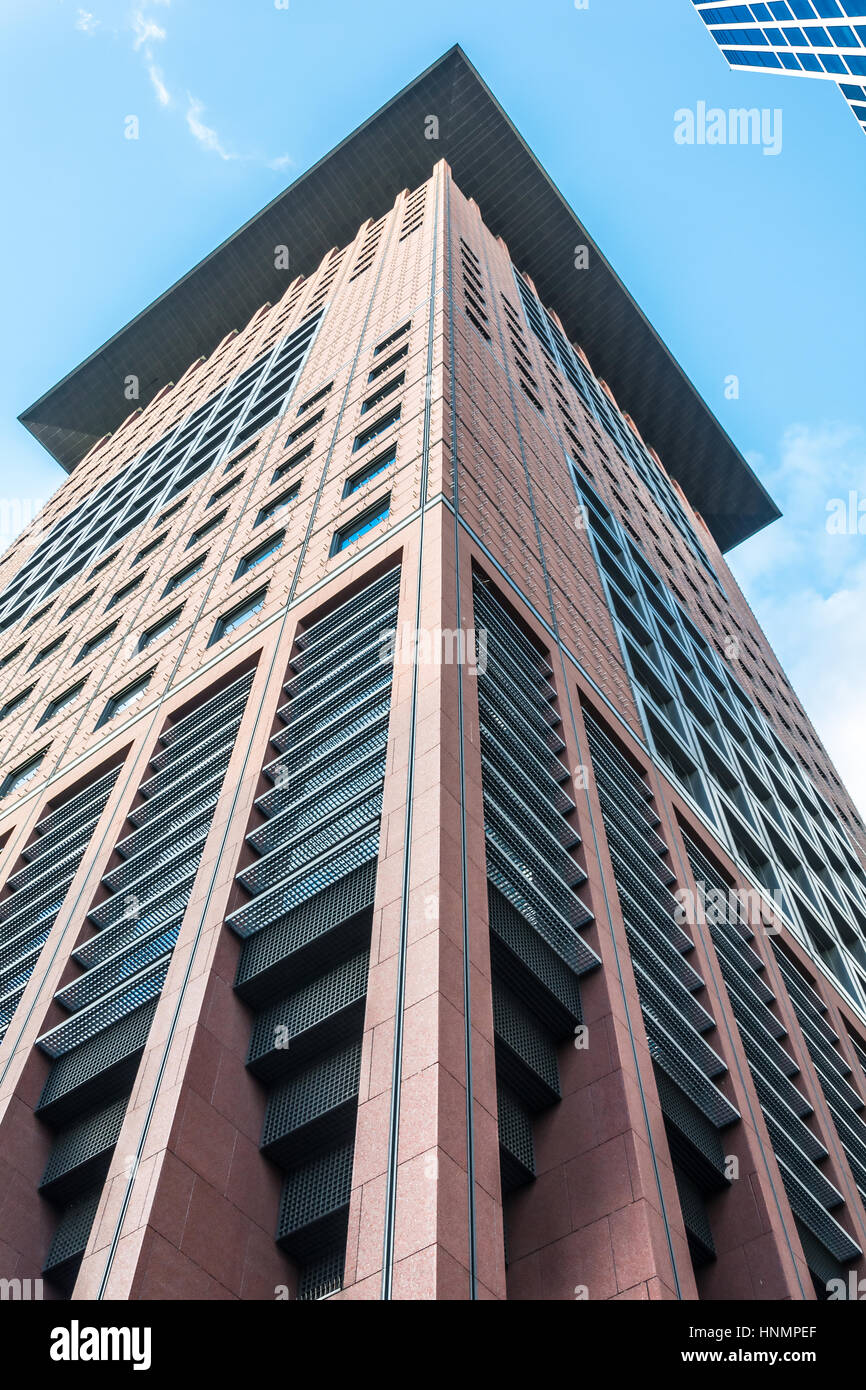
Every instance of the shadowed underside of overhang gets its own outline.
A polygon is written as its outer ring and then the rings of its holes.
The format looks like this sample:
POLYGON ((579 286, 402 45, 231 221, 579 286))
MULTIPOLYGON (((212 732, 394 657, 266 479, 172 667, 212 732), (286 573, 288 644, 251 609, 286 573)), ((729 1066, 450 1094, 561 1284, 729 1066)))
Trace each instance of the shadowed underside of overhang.
POLYGON ((572 340, 583 346, 597 374, 603 377, 711 528, 720 547, 726 551, 779 516, 777 507, 641 312, 461 50, 452 49, 24 413, 19 419, 69 472, 98 438, 116 429, 129 410, 122 383, 131 372, 139 377, 142 407, 200 356, 209 355, 226 333, 243 326, 263 302, 278 300, 293 277, 312 273, 328 249, 351 241, 363 220, 387 212, 400 190, 423 183, 437 160, 445 157, 462 192, 477 201, 488 228, 505 240, 515 264, 530 275, 543 302, 556 310, 572 340), (288 272, 275 269, 274 247, 289 245, 292 265, 288 272), (573 249, 580 243, 590 247, 589 268, 576 274, 573 249), (439 117, 439 140, 426 139, 426 116, 439 117))

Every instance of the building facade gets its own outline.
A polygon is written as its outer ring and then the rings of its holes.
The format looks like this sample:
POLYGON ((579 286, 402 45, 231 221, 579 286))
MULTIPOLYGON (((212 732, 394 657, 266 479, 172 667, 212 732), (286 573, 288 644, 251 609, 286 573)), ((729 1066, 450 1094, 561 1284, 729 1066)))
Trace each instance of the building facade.
MULTIPOLYGON (((154 382, 143 406, 117 422, 128 372, 173 347, 143 316, 117 380, 107 350, 27 415, 72 473, 0 564, 2 795, 0 802, 0 1277, 44 1280, 51 1297, 78 1299, 806 1299, 837 1297, 866 1249, 866 832, 722 554, 776 510, 593 248, 587 281, 573 269, 575 222, 459 50, 452 51, 351 139, 354 164, 389 172, 391 195, 332 166, 352 210, 373 199, 353 236, 337 243, 319 218, 317 258, 216 343, 203 294, 200 352, 174 382, 154 382), (561 216, 572 280, 543 242, 561 216), (450 113, 438 150, 422 132, 436 109, 450 113), (573 295, 596 307, 578 334, 573 295), (94 440, 96 400, 111 431, 94 440)), ((327 183, 301 182, 292 234, 302 239, 304 208, 330 205, 327 183)), ((206 271, 215 281, 247 245, 228 244, 206 271)))
POLYGON ((866 6, 862 0, 769 0, 765 3, 744 4, 729 0, 713 3, 692 0, 724 56, 732 67, 817 78, 836 84, 862 128, 866 131, 866 6))

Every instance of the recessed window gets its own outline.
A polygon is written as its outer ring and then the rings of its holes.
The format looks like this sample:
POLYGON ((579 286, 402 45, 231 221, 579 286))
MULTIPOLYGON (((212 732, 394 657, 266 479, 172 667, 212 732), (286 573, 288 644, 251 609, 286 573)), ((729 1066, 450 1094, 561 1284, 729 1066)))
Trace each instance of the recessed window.
POLYGON ((381 387, 363 402, 361 409, 362 415, 375 408, 385 399, 401 386, 405 380, 405 372, 401 372, 390 381, 381 387))
POLYGON ((183 610, 182 605, 164 617, 145 631, 138 644, 138 650, 141 651, 148 647, 171 631, 177 624, 183 610))
POLYGON ((411 325, 411 321, 407 321, 378 344, 374 349, 373 355, 377 356, 388 349, 391 345, 399 340, 409 329, 411 325))
POLYGON ((388 493, 369 508, 337 531, 334 536, 330 554, 334 555, 342 551, 388 517, 390 508, 390 493, 388 493))
POLYGON ((6 703, 0 710, 0 720, 4 720, 19 709, 26 703, 34 688, 35 687, 31 686, 18 694, 6 703))
POLYGON ((40 609, 31 615, 25 625, 25 630, 33 626, 43 618, 49 612, 53 605, 53 600, 40 609))
POLYGON ((286 440, 284 447, 289 447, 294 444, 297 440, 318 426, 324 416, 324 411, 318 411, 303 424, 290 433, 286 440))
POLYGON ((297 483, 285 491, 261 509, 257 516, 254 526, 258 526, 271 519, 297 499, 301 483, 297 483))
POLYGON ((163 533, 156 537, 136 555, 133 561, 133 567, 146 558, 162 545, 166 539, 167 533, 163 533))
POLYGON ((284 541, 285 532, 281 530, 270 537, 249 554, 242 559, 235 575, 235 580, 250 571, 279 551, 284 541))
POLYGON ((153 672, 149 672, 110 698, 98 722, 97 727, 104 725, 130 706, 147 690, 153 672))
POLYGON ((344 488, 343 496, 348 497, 372 479, 386 470, 396 459, 397 446, 395 441, 388 449, 371 460, 361 469, 347 479, 344 488))
POLYGON ((201 570, 207 556, 205 552, 170 578, 163 592, 162 597, 166 596, 180 587, 201 570))
POLYGON ((207 522, 203 524, 194 531, 187 544, 187 549, 191 548, 207 535, 211 533, 221 525, 227 514, 227 509, 224 509, 207 522))
POLYGON ((111 636, 114 632, 117 626, 117 621, 103 629, 85 643, 75 660, 77 662, 88 656, 94 651, 103 645, 111 636))
POLYGON ((235 476, 212 494, 208 501, 207 506, 209 508, 215 504, 236 487, 243 479, 244 471, 235 476))
POLYGON ((183 497, 158 516, 154 523, 155 528, 166 522, 186 505, 187 497, 183 497))
POLYGON ((264 588, 248 598, 227 613, 219 617, 215 625, 209 644, 212 645, 231 633, 251 618, 262 609, 268 589, 264 588))
POLYGON ((47 723, 76 700, 86 684, 88 678, 86 675, 72 687, 50 701, 39 721, 39 725, 47 723))
POLYGON ((353 445, 353 453, 357 452, 375 439, 382 433, 399 421, 401 416, 401 406, 397 405, 386 415, 382 417, 356 436, 353 445))
POLYGON ((300 450, 289 458, 276 469, 272 477, 271 482, 273 484, 292 470, 312 454, 314 446, 314 440, 304 448, 300 450))
POLYGON ((8 665, 24 651, 24 644, 20 644, 18 647, 6 654, 0 659, 0 670, 8 665))
POLYGON ((92 578, 103 570, 116 559, 119 553, 119 548, 113 551, 102 559, 99 563, 92 568, 88 577, 92 578))
POLYGON ((407 356, 409 349, 408 343, 405 344, 370 371, 368 375, 368 383, 371 383, 384 375, 401 360, 407 356))
POLYGON ((141 574, 124 586, 113 595, 106 606, 106 610, 115 606, 135 591, 142 582, 145 575, 141 574))
POLYGON ((63 615, 63 621, 72 615, 87 603, 93 596, 95 589, 90 589, 84 594, 72 603, 65 611, 63 615))
POLYGON ((237 453, 227 462, 223 471, 226 473, 232 470, 254 452, 258 446, 258 440, 252 443, 247 445, 237 453))
POLYGON ((44 750, 18 768, 12 771, 5 777, 0 785, 0 799, 25 786, 37 773, 47 750, 44 750))
POLYGON ((487 330, 473 312, 467 307, 466 314, 468 319, 483 338, 488 341, 491 341, 491 336, 487 330))
POLYGON ((298 408, 297 415, 304 413, 320 400, 331 392, 333 385, 333 381, 331 381, 303 402, 298 408))
POLYGON ((66 635, 65 633, 58 637, 51 643, 39 651, 34 659, 31 663, 29 669, 32 669, 48 658, 61 647, 65 639, 66 635))

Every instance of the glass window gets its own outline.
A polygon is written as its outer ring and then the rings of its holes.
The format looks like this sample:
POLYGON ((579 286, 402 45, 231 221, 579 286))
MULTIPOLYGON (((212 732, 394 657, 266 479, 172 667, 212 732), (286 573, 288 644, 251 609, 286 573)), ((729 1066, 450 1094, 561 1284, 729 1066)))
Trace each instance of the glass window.
POLYGON ((267 588, 261 590, 227 613, 221 616, 216 623, 209 644, 212 645, 231 633, 262 609, 267 593, 267 588))
POLYGON ((300 415, 305 412, 320 400, 330 393, 333 387, 333 381, 331 381, 303 402, 298 408, 297 415, 300 415))
POLYGON ((411 321, 407 321, 378 344, 374 349, 373 355, 377 356, 386 350, 404 334, 408 331, 411 325, 411 321))
POLYGON ((76 662, 81 660, 103 645, 111 636, 114 632, 117 626, 117 622, 114 622, 91 638, 84 644, 76 658, 76 662))
POLYGON ((148 672, 145 676, 141 677, 118 693, 109 700, 98 723, 98 727, 108 722, 138 699, 147 689, 153 672, 148 672))
POLYGON ((285 532, 281 530, 269 538, 253 551, 242 559, 236 572, 235 579, 250 571, 269 558, 281 548, 285 537, 285 532))
POLYGON ((404 343, 399 349, 372 369, 368 375, 368 383, 371 383, 381 377, 401 360, 407 356, 409 350, 408 343, 404 343))
POLYGON ((47 750, 43 751, 18 768, 7 775, 0 786, 0 797, 4 797, 26 785, 37 773, 47 750))
POLYGON ((35 687, 31 686, 9 700, 0 710, 0 720, 5 719, 23 706, 27 701, 34 688, 35 687))
POLYGON ((304 448, 300 450, 276 468, 272 477, 271 482, 273 484, 292 470, 312 454, 314 446, 314 440, 304 448))
POLYGON ((196 528, 187 544, 187 549, 191 548, 207 535, 219 527, 224 520, 227 514, 227 509, 224 509, 207 522, 196 528))
POLYGON ((84 604, 88 602, 95 592, 95 589, 90 589, 84 594, 70 605, 65 611, 63 615, 64 620, 80 609, 84 604))
POLYGON ((113 594, 105 609, 109 609, 115 606, 135 591, 142 582, 145 575, 141 574, 113 594))
POLYGON ((361 408, 362 415, 373 409, 402 385, 405 380, 405 372, 401 372, 364 401, 361 408))
POLYGON ((343 496, 348 497, 369 481, 383 472, 396 460, 397 445, 395 441, 385 452, 378 455, 361 469, 347 479, 344 488, 343 496))
POLYGON ((59 649, 65 639, 66 634, 64 633, 40 651, 31 663, 29 669, 32 669, 47 659, 59 649))
POLYGON ((834 26, 829 29, 829 33, 833 42, 840 47, 851 47, 858 48, 859 46, 855 32, 848 26, 834 26))
POLYGON ((138 651, 143 650, 171 631, 176 626, 183 610, 180 606, 144 632, 138 644, 138 651))
POLYGON ((170 578, 163 592, 162 598, 176 590, 202 569, 208 553, 204 553, 170 578))
POLYGON ((209 508, 215 504, 231 491, 243 480, 244 471, 235 476, 212 494, 208 501, 207 506, 209 508))
POLYGON ((88 678, 85 676, 72 687, 57 697, 50 701, 39 721, 40 725, 48 722, 70 705, 76 700, 83 689, 88 678))
POLYGON ((401 416, 401 406, 397 404, 388 414, 369 426, 356 437, 353 444, 353 452, 357 452, 371 442, 387 429, 399 421, 401 416))
POLYGON ((332 555, 339 553, 388 517, 390 508, 390 492, 336 532, 332 544, 331 551, 332 555))
POLYGON ((300 482, 278 496, 259 511, 254 526, 258 526, 271 519, 295 500, 299 494, 300 482))
POLYGON ((156 537, 137 554, 133 561, 133 565, 137 564, 147 557, 163 544, 166 539, 167 533, 163 533, 156 537))

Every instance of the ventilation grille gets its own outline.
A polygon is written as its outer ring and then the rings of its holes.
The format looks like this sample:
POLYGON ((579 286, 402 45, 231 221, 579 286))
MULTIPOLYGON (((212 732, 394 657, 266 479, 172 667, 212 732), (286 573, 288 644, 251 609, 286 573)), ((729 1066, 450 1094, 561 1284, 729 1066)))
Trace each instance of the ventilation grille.
MULTIPOLYGON (((578 931, 593 919, 577 891, 586 877, 570 851, 581 842, 573 821, 568 770, 558 756, 564 747, 550 665, 489 588, 477 578, 473 588, 475 629, 478 636, 478 700, 491 950, 501 1183, 504 1196, 535 1178, 533 1117, 558 1101, 560 1094, 557 1048, 581 1020, 579 977, 600 963, 578 931)), ((471 256, 464 254, 465 279, 473 284, 471 256)), ((479 289, 472 300, 476 316, 484 311, 479 289)), ((506 1258, 508 1212, 505 1208, 506 1258)))
MULTIPOLYGON (((82 1184, 105 1176, 166 974, 253 678, 249 672, 167 729, 152 763, 153 773, 139 790, 149 791, 147 832, 137 831, 121 841, 123 861, 102 878, 108 896, 88 916, 98 933, 76 950, 73 958, 84 972, 59 990, 54 1000, 69 1016, 38 1039, 39 1048, 54 1060, 39 1103, 38 1114, 59 1130, 42 1181, 42 1191, 55 1202, 65 1202, 54 1244, 68 1226, 78 1232, 87 1212, 77 1191, 82 1184), (203 790, 196 773, 205 760, 210 771, 203 790)), ((69 1250, 63 1235, 62 1282, 72 1281, 88 1234, 78 1251, 69 1250)), ((45 1269, 56 1280, 54 1248, 45 1269)))
POLYGON ((648 784, 595 719, 585 712, 588 741, 620 907, 632 957, 634 976, 676 1176, 682 1214, 695 1269, 716 1257, 705 1202, 706 1195, 725 1187, 728 1182, 719 1132, 739 1119, 738 1113, 716 1083, 726 1072, 725 1063, 703 1036, 716 1026, 712 1017, 693 994, 704 986, 700 974, 684 959, 694 945, 676 919, 677 902, 669 886, 675 879, 666 861, 667 847, 656 831, 659 823, 648 784))
MULTIPOLYGON (((776 997, 765 977, 764 962, 750 944, 754 932, 743 903, 698 845, 686 836, 685 843, 700 902, 715 949, 724 984, 735 1016, 786 1194, 798 1222, 811 1233, 807 1258, 813 1276, 819 1278, 824 1261, 845 1261, 858 1257, 859 1249, 830 1212, 843 1206, 843 1197, 823 1173, 819 1165, 827 1158, 826 1149, 805 1122, 813 1112, 810 1102, 791 1078, 799 1074, 797 1063, 783 1041, 787 1036, 783 1025, 772 1009, 776 997), (824 1260, 814 1260, 815 1248, 824 1249, 824 1260)), ((807 1024, 832 1033, 821 1016, 824 1008, 805 981, 794 977, 786 959, 779 957, 783 974, 792 976, 788 991, 796 1011, 809 1009, 807 1024)), ((844 1065, 840 1055, 840 1081, 844 1065)))
POLYGON ((342 1285, 360 1071, 362 1036, 391 694, 393 633, 396 626, 401 571, 393 568, 298 635, 285 690, 288 700, 279 712, 284 725, 271 739, 278 756, 263 769, 272 786, 256 800, 257 823, 246 840, 258 857, 236 875, 247 900, 226 922, 244 940, 234 988, 256 1011, 247 1060, 248 1067, 269 1089, 260 1148, 285 1174, 276 1240, 300 1265, 297 1298, 307 1300, 326 1298, 342 1285))
POLYGON ((24 851, 25 864, 9 877, 6 886, 10 893, 0 904, 0 1041, 4 1036, 75 875, 120 771, 117 766, 36 823, 34 840, 24 851))

